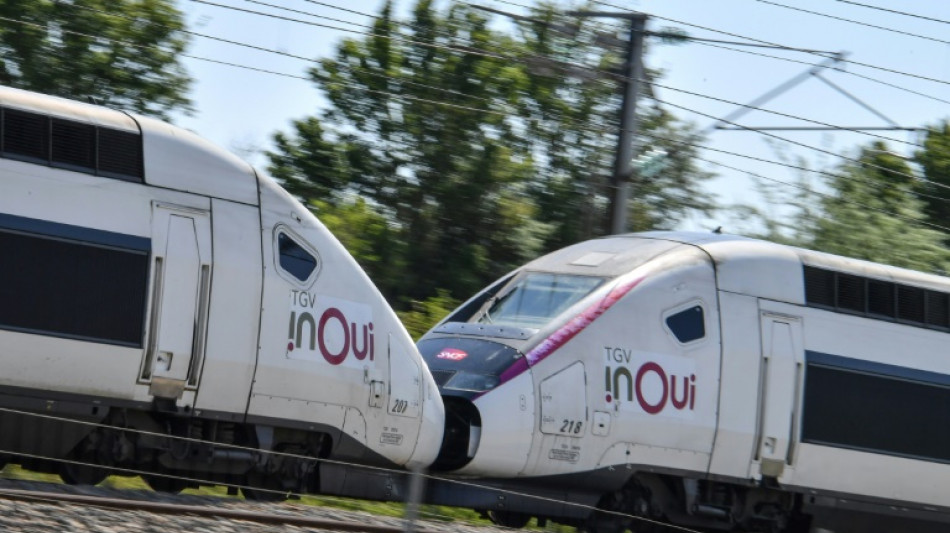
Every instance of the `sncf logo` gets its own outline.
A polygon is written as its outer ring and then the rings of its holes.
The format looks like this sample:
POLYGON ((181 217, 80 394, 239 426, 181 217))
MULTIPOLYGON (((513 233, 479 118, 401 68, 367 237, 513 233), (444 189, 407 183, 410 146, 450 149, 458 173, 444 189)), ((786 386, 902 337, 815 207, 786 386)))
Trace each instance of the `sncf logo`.
POLYGON ((658 354, 638 354, 618 348, 606 348, 608 360, 605 370, 605 379, 606 403, 620 410, 630 410, 655 415, 691 418, 696 407, 697 391, 695 365, 692 359, 658 354))
POLYGON ((371 306, 334 298, 316 295, 301 291, 291 291, 291 307, 288 336, 287 357, 295 359, 323 360, 332 365, 340 365, 358 367, 365 361, 375 361, 375 340, 371 306))
POLYGON ((446 348, 437 354, 436 357, 440 359, 444 359, 452 361, 459 361, 467 357, 468 353, 462 350, 453 348, 446 348))

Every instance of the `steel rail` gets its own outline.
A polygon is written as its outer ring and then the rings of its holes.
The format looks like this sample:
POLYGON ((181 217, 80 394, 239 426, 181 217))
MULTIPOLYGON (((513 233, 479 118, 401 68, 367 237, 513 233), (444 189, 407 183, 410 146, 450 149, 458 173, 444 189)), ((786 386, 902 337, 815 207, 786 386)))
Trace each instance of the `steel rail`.
MULTIPOLYGON (((0 492, 0 499, 4 499, 28 502, 54 502, 93 506, 116 509, 142 511, 158 514, 180 515, 185 514, 193 516, 233 519, 270 525, 290 525, 299 527, 316 528, 330 531, 376 533, 403 533, 404 527, 349 522, 296 515, 277 514, 190 504, 179 504, 130 499, 124 499, 85 495, 2 488, 0 492)), ((422 532, 431 531, 417 525, 418 530, 422 532)))

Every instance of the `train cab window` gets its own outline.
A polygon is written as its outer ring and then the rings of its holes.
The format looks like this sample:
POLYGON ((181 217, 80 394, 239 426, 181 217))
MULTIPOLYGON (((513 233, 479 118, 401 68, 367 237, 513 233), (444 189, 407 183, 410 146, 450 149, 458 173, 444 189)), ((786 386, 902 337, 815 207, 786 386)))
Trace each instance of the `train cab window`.
POLYGON ((317 266, 317 259, 293 239, 285 233, 281 232, 278 235, 278 243, 279 265, 286 272, 301 282, 305 282, 310 278, 317 266))
POLYGON ((669 330, 676 338, 681 343, 685 344, 705 337, 704 313, 701 305, 695 305, 686 309, 667 316, 665 320, 667 326, 669 330))
POLYGON ((498 297, 493 299, 487 308, 479 318, 480 323, 532 328, 543 325, 588 295, 604 282, 603 278, 587 276, 537 272, 529 272, 504 290, 498 297))

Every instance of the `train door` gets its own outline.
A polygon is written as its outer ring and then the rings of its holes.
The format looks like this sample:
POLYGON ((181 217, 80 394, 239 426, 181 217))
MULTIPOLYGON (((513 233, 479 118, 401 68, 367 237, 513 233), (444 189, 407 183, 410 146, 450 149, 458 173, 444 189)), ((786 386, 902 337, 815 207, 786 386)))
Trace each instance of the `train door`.
POLYGON ((803 349, 801 318, 767 312, 763 312, 760 317, 762 345, 762 356, 760 382, 758 435, 756 452, 761 474, 768 477, 781 477, 786 467, 792 465, 796 431, 799 422, 800 386, 803 370, 803 349))
POLYGON ((586 401, 587 381, 584 363, 575 362, 543 380, 539 385, 540 399, 540 417, 539 428, 543 453, 538 456, 539 461, 547 462, 556 470, 570 470, 580 459, 584 437, 590 432, 588 406, 586 401))
POLYGON ((211 268, 211 230, 210 213, 206 211, 158 203, 153 203, 153 212, 151 305, 149 323, 149 336, 140 377, 143 382, 149 383, 149 395, 166 398, 180 398, 184 390, 197 388, 204 355, 210 294, 211 268))

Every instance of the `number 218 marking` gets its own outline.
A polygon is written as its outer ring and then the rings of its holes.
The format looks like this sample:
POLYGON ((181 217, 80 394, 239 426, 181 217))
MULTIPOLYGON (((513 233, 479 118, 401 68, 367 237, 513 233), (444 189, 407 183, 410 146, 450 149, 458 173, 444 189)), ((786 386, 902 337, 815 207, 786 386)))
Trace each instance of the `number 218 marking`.
POLYGON ((560 433, 576 434, 580 434, 582 427, 582 421, 577 421, 565 419, 560 430, 560 433))

